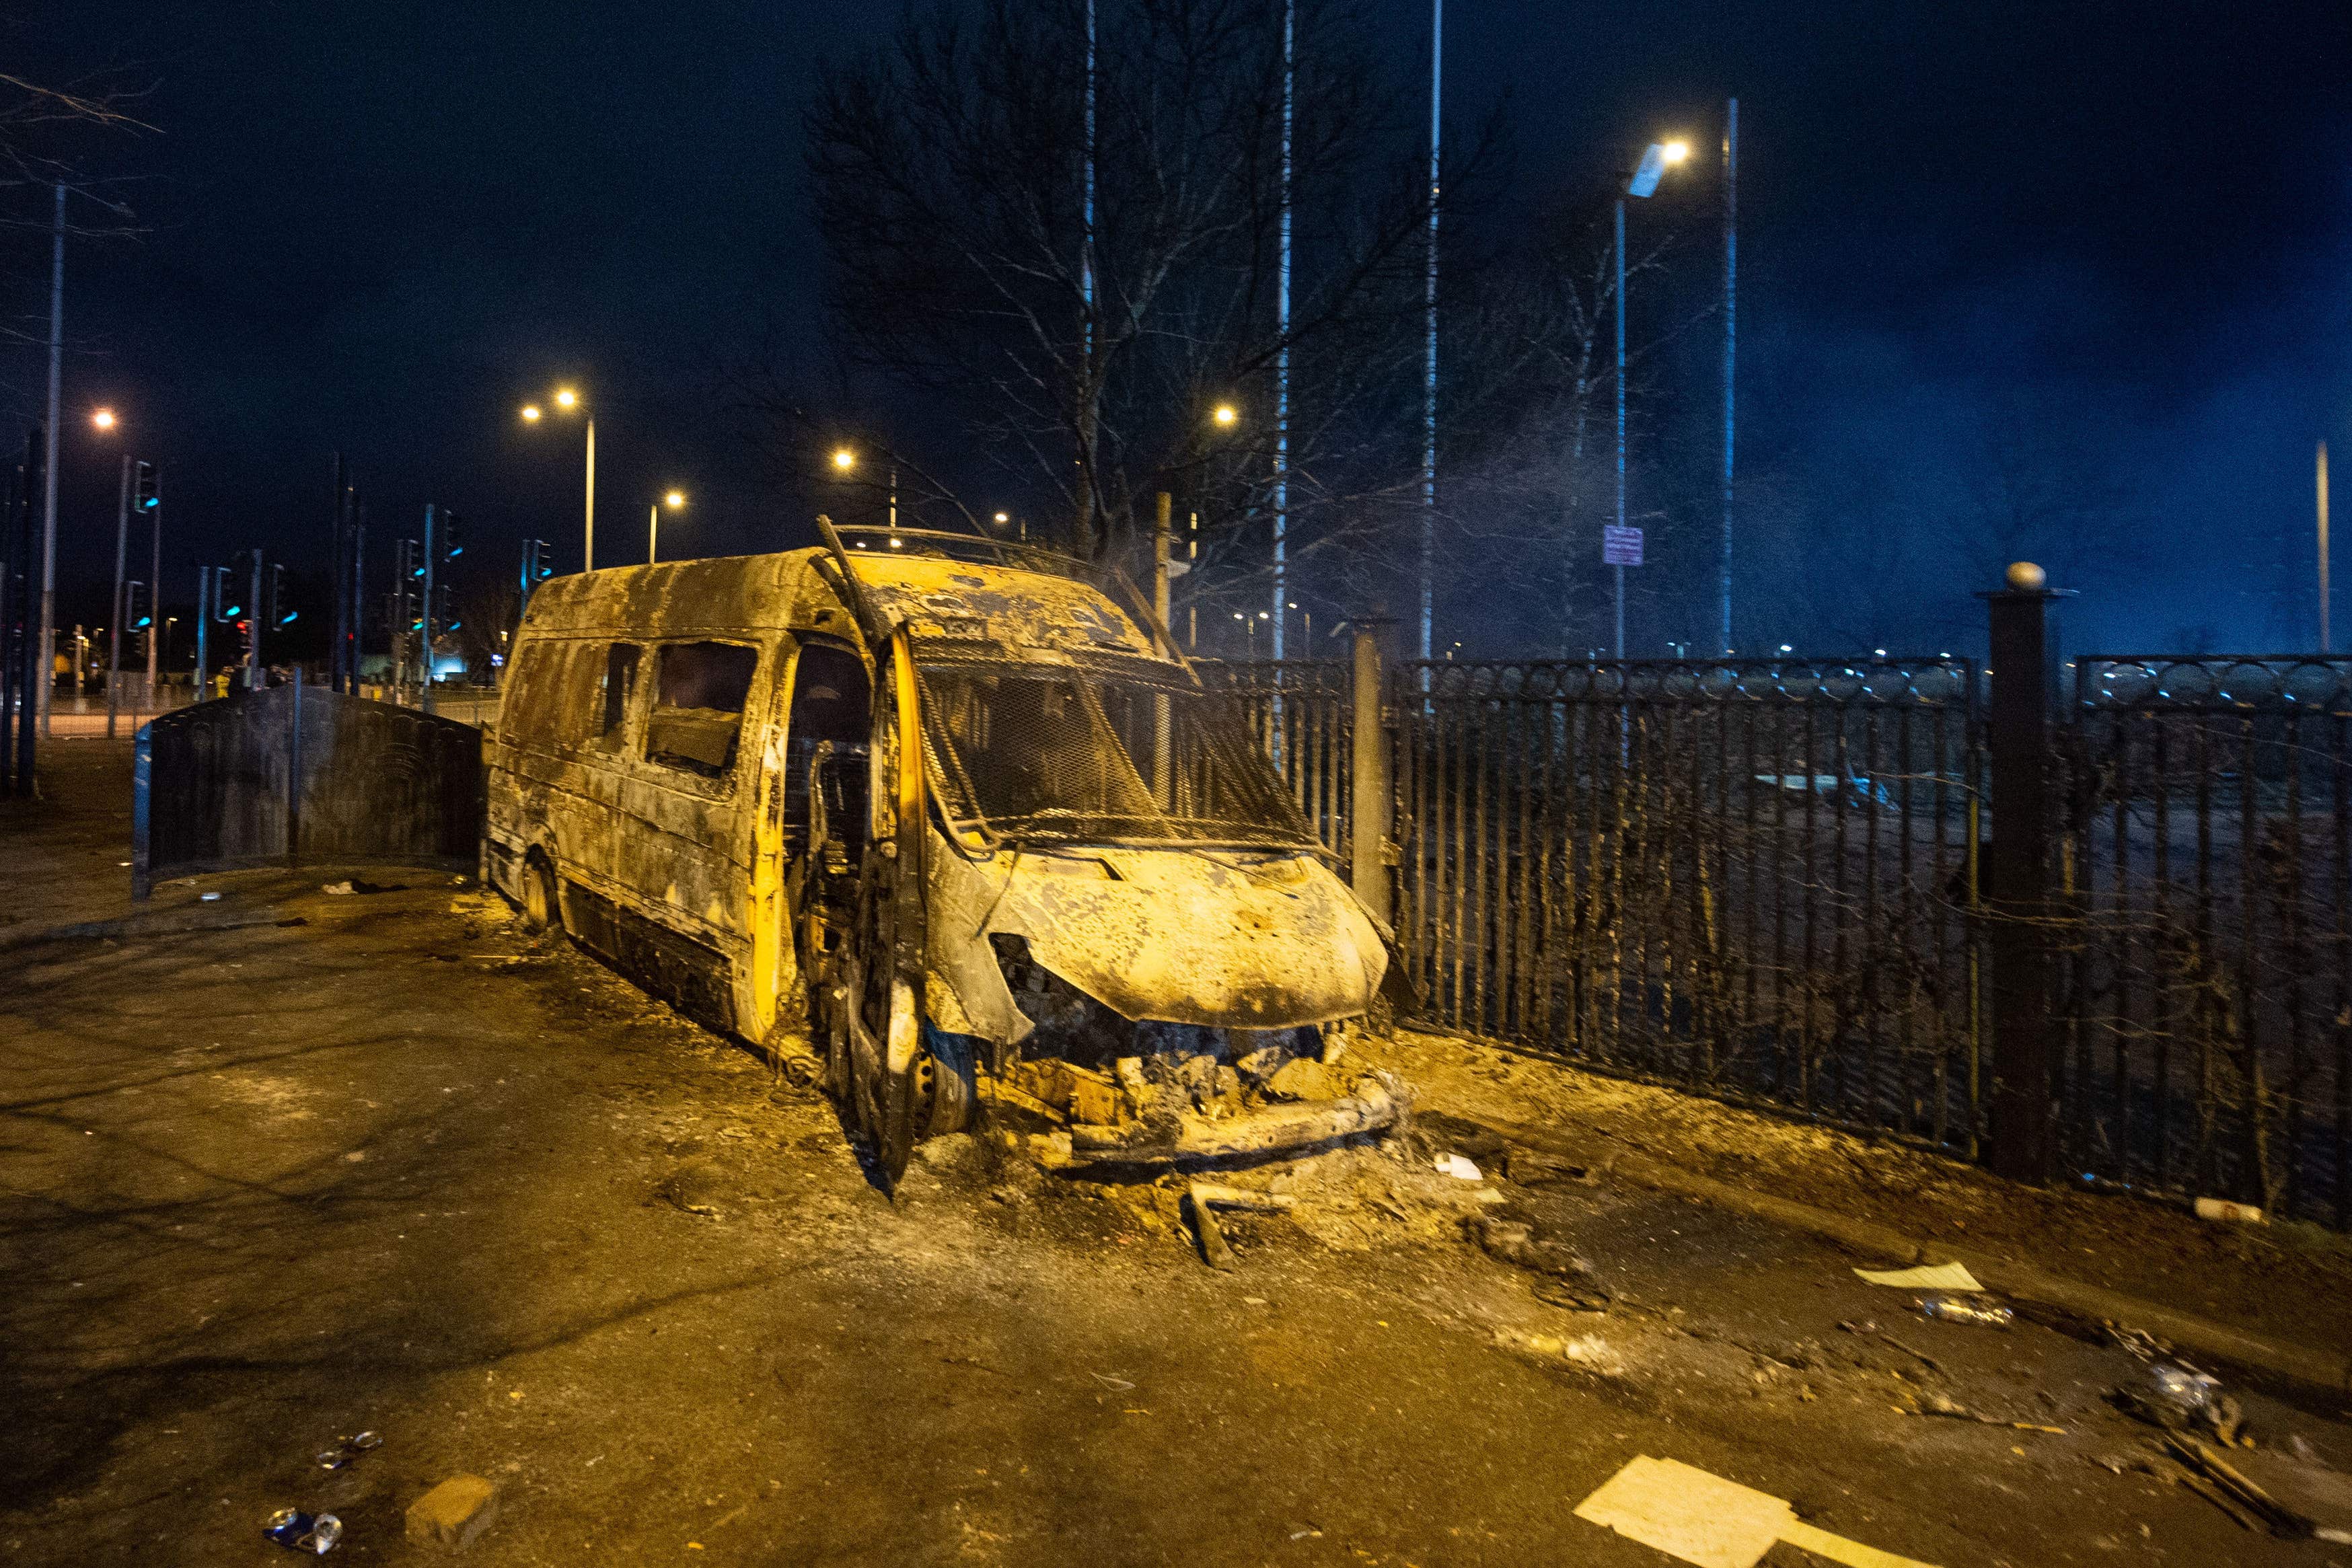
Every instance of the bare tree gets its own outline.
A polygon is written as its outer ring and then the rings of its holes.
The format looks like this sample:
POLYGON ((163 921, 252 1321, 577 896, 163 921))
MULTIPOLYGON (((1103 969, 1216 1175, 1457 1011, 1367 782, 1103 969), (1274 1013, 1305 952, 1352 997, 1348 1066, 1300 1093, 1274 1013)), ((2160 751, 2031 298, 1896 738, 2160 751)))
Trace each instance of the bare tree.
MULTIPOLYGON (((1297 11, 1291 328, 1276 325, 1283 49, 1281 8, 1246 0, 1099 0, 1090 143, 1084 0, 983 0, 974 18, 945 7, 909 20, 890 47, 829 72, 807 127, 818 220, 832 258, 830 307, 850 374, 878 372, 943 415, 962 443, 1056 515, 1054 531, 1089 559, 1129 549, 1149 523, 1150 494, 1165 488, 1203 520, 1204 569, 1188 582, 1210 593, 1258 568, 1276 436, 1272 380, 1280 350, 1292 354, 1288 509, 1295 549, 1306 556, 1355 548, 1414 471, 1409 419, 1417 413, 1422 247, 1430 198, 1402 95, 1377 69, 1359 11, 1343 0, 1302 0, 1297 11), (1222 432, 1209 413, 1225 400, 1241 407, 1235 429, 1222 432)), ((934 495, 953 496, 956 479, 897 444, 892 455, 934 495)), ((1490 136, 1449 182, 1448 203, 1489 163, 1490 136)))

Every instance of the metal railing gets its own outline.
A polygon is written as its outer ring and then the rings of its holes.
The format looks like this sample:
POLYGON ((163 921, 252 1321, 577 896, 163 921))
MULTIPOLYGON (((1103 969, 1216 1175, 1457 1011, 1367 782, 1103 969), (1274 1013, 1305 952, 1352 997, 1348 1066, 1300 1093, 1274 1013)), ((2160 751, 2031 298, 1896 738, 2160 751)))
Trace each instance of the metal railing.
POLYGON ((1397 926, 1428 1023, 1555 1052, 1604 1069, 1973 1150, 1983 1026, 1966 909, 1974 885, 1969 829, 1977 786, 1972 665, 1963 660, 1849 662, 1405 664, 1391 685, 1401 846, 1397 926))
POLYGON ((2061 980, 2065 1030, 2053 1061, 2058 1136, 2068 1168, 2144 1187, 2225 1196, 2341 1228, 2352 1222, 2347 1139, 2352 1139, 2352 658, 2100 655, 2076 660, 2069 724, 2058 739, 2065 805, 2058 889, 2067 915, 2061 980))
POLYGON ((1351 755, 1355 730, 1351 666, 1347 661, 1303 660, 1299 661, 1200 662, 1197 666, 1209 688, 1230 694, 1254 734, 1290 785, 1294 800, 1322 843, 1338 857, 1343 877, 1348 872, 1354 777, 1351 755))

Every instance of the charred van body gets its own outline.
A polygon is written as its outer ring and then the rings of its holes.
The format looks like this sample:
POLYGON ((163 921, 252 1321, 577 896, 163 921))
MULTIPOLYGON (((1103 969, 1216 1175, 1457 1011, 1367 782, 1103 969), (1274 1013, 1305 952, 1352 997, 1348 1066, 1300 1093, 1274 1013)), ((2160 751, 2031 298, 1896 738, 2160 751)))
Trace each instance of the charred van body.
POLYGON ((1385 936, 1333 873, 1278 777, 1227 702, 1205 688, 1150 616, 1040 552, 906 531, 845 547, 622 569, 552 580, 536 592, 514 649, 489 778, 488 862, 499 887, 694 1017, 783 1052, 812 1040, 828 1085, 895 1174, 921 1138, 969 1127, 983 1111, 1034 1134, 1048 1157, 1148 1162, 1268 1152, 1381 1126, 1398 1110, 1383 1085, 1354 1077, 1341 1041, 1372 1007, 1389 968, 1385 936))

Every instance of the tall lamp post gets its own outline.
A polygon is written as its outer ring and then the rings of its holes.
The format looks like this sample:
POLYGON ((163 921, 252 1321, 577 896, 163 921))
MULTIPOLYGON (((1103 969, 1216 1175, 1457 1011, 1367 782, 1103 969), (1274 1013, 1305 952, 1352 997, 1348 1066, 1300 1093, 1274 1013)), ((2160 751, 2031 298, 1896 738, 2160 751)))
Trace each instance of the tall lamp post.
POLYGON ((673 489, 666 493, 660 501, 649 506, 648 550, 647 564, 654 564, 657 559, 657 533, 659 517, 664 506, 672 510, 681 509, 686 503, 686 497, 680 490, 673 489))
MULTIPOLYGON (((585 418, 585 465, 583 548, 583 570, 593 570, 593 539, 595 478, 595 424, 592 415, 585 418)), ((583 402, 575 390, 568 386, 557 389, 551 400, 559 412, 567 413, 580 409, 583 402)), ((533 403, 521 407, 520 416, 526 423, 537 424, 545 413, 540 405, 533 403)))
MULTIPOLYGON (((1625 270, 1625 195, 1616 200, 1614 215, 1615 263, 1615 523, 1621 531, 1626 528, 1627 440, 1625 270)), ((1655 192, 1666 170, 1686 161, 1690 151, 1687 141, 1678 141, 1650 144, 1626 187, 1626 197, 1647 198, 1655 192)), ((1613 565, 1614 616, 1614 657, 1625 657, 1625 566, 1621 562, 1613 565)))

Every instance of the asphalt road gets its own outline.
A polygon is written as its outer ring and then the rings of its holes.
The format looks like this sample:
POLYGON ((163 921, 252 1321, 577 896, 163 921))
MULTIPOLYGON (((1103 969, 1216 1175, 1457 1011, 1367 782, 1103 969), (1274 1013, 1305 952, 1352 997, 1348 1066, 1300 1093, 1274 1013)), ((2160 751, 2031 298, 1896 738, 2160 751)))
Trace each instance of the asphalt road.
MULTIPOLYGON (((242 873, 162 890, 147 920, 252 925, 38 938, 40 929, 122 915, 121 754, 91 743, 60 757, 57 801, 0 810, 0 884, 18 891, 0 932, 0 1557, 32 1563, 280 1562, 259 1528, 276 1507, 331 1508, 347 1525, 337 1560, 437 1561, 401 1534, 405 1505, 443 1476, 473 1471, 500 1485, 499 1517, 466 1556, 480 1563, 1662 1564, 1671 1560, 1573 1516, 1574 1506, 1637 1454, 1676 1459, 1788 1500, 1819 1528, 1934 1564, 2352 1563, 2352 1550, 2265 1539, 2177 1486, 2098 1463, 2143 1452, 2147 1435, 2105 1402, 2137 1370, 2125 1354, 2027 1322, 2005 1333, 1926 1322, 1824 1245, 1639 1190, 1572 1182, 1497 1196, 1584 1253, 1618 1300, 1607 1314, 1567 1312, 1458 1238, 1480 1186, 1437 1178, 1419 1145, 1342 1152, 1297 1175, 1301 1216, 1237 1221, 1238 1270, 1205 1270, 1155 1192, 1106 1193, 971 1150, 887 1201, 866 1176, 824 1100, 781 1086, 747 1051, 680 1021, 570 948, 526 941, 502 905, 436 874, 368 872, 401 891, 345 898, 318 892, 341 872, 242 873), (2061 1435, 1907 1413, 1930 1390, 2061 1435), (384 1445, 333 1475, 313 1451, 362 1427, 384 1445)), ((2258 1428, 2352 1461, 2342 1421, 2250 1396, 2258 1428)))

